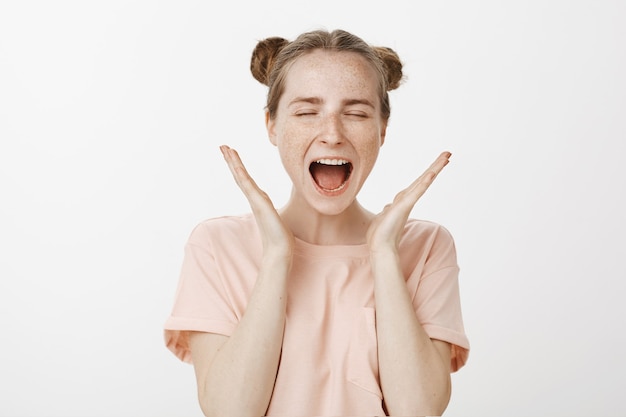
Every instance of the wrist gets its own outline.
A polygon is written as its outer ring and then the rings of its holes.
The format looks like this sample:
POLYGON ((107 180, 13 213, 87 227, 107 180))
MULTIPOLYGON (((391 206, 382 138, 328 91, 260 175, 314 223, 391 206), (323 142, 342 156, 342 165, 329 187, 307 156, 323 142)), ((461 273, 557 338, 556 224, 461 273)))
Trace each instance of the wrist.
POLYGON ((383 266, 388 265, 391 263, 395 264, 399 263, 399 254, 397 248, 393 245, 385 246, 374 249, 370 249, 370 261, 372 268, 376 268, 379 266, 383 266))
POLYGON ((378 245, 374 248, 371 244, 369 248, 370 259, 379 258, 383 259, 388 258, 393 258, 398 256, 398 249, 397 245, 389 243, 390 244, 378 245))
POLYGON ((287 270, 290 266, 292 261, 292 254, 291 250, 265 250, 262 257, 261 264, 265 267, 275 268, 278 267, 287 267, 287 270))

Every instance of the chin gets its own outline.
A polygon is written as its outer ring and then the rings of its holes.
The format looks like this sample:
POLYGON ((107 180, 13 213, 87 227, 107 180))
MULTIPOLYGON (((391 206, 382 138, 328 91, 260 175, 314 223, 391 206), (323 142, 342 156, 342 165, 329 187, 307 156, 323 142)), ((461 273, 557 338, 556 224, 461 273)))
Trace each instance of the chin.
POLYGON ((350 197, 344 194, 344 195, 334 197, 318 196, 313 201, 309 201, 309 204, 314 210, 323 215, 330 216, 335 216, 340 215, 349 209, 356 201, 355 196, 350 197))

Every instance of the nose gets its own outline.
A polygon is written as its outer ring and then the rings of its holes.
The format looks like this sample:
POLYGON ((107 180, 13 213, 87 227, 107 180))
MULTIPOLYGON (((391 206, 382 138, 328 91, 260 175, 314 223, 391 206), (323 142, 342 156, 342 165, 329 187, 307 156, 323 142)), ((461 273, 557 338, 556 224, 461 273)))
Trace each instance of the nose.
POLYGON ((322 128, 320 136, 320 142, 326 145, 332 146, 342 144, 344 140, 343 126, 340 117, 336 115, 327 115, 322 122, 322 128))

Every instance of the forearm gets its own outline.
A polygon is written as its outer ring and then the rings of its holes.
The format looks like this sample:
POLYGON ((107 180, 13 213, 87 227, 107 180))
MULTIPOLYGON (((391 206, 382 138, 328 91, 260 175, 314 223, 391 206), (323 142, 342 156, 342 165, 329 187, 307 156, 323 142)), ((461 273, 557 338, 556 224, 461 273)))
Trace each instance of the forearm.
POLYGON ((266 260, 262 264, 258 278, 244 314, 236 329, 215 355, 208 367, 203 383, 199 384, 199 395, 202 408, 206 415, 224 416, 265 415, 272 393, 280 358, 285 320, 286 298, 286 283, 289 266, 287 262, 280 260, 266 260))
POLYGON ((450 384, 449 365, 442 356, 417 319, 400 265, 397 251, 391 250, 375 253, 371 258, 375 287, 377 337, 378 341, 379 371, 385 404, 390 415, 441 415, 447 406, 450 396, 450 384))

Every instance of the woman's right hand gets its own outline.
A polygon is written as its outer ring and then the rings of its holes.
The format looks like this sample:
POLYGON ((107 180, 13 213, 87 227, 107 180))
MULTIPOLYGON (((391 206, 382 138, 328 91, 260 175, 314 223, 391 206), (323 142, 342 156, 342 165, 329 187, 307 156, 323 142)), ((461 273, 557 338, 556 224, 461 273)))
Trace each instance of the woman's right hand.
MULTIPOLYGON (((249 202, 261 235, 263 247, 263 255, 254 287, 247 301, 244 313, 229 336, 203 332, 192 332, 189 341, 198 387, 198 396, 201 409, 206 416, 256 416, 265 415, 272 396, 280 359, 286 319, 287 287, 288 274, 291 264, 294 238, 292 233, 285 225, 266 193, 261 190, 252 179, 243 165, 237 152, 227 146, 220 146, 221 150, 235 180, 249 202)), ((249 236, 241 236, 245 241, 249 236)))
POLYGON ((223 144, 220 149, 237 184, 244 194, 248 201, 254 215, 261 235, 263 246, 264 256, 274 259, 283 258, 291 262, 294 238, 292 233, 283 222, 281 218, 268 195, 258 187, 245 168, 237 152, 233 149, 223 144))

